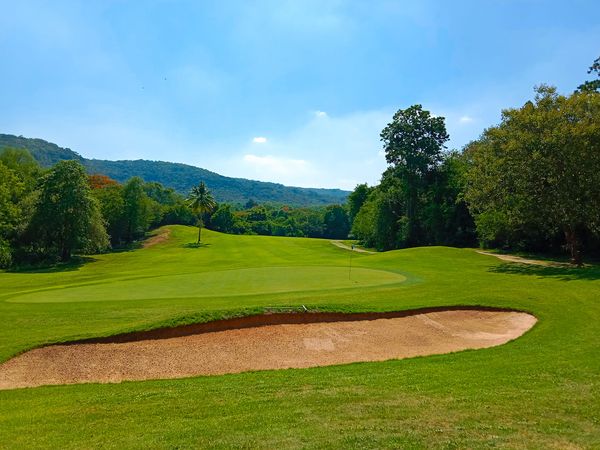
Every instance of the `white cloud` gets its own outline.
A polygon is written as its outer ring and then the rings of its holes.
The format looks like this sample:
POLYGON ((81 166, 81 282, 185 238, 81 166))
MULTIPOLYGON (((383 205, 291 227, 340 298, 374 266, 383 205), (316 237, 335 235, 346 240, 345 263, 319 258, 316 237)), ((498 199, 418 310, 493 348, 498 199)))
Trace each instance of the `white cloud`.
POLYGON ((266 137, 262 137, 258 136, 260 137, 254 137, 252 140, 253 143, 262 144, 267 142, 267 138, 266 137))
MULTIPOLYGON (((383 171, 387 166, 385 159, 379 152, 382 148, 379 138, 380 132, 393 115, 391 110, 358 111, 344 116, 319 116, 313 110, 308 121, 296 129, 270 137, 268 143, 268 152, 259 152, 255 144, 250 143, 237 149, 237 154, 213 162, 208 168, 224 175, 276 182, 293 186, 352 189, 359 183, 367 182, 371 185, 377 184, 383 171)), ((230 147, 214 153, 231 155, 230 147)))
POLYGON ((317 110, 314 114, 317 118, 324 118, 328 117, 327 113, 326 112, 317 110))
POLYGON ((448 149, 460 150, 465 145, 479 136, 486 125, 496 123, 502 107, 502 100, 493 96, 486 96, 482 94, 477 100, 455 105, 447 104, 436 104, 434 101, 424 100, 423 104, 437 112, 440 117, 444 117, 447 129, 450 139, 446 145, 448 149))

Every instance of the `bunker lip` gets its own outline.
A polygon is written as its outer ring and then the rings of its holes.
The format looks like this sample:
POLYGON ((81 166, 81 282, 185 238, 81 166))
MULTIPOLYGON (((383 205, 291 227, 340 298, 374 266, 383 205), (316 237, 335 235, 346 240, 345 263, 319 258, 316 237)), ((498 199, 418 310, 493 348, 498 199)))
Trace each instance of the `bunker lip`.
POLYGON ((396 311, 372 312, 339 312, 305 311, 279 313, 275 312, 267 312, 259 314, 245 315, 205 322, 117 334, 105 337, 89 338, 47 345, 75 345, 89 343, 122 343, 146 340, 155 340, 176 338, 206 333, 248 328, 262 327, 272 325, 324 323, 339 322, 369 321, 383 319, 401 318, 428 313, 450 311, 474 311, 527 313, 523 311, 507 308, 479 306, 442 306, 396 311))
POLYGON ((113 383, 128 380, 169 379, 205 375, 218 375, 250 371, 313 367, 406 358, 497 346, 521 336, 536 323, 536 318, 530 314, 509 309, 454 306, 394 312, 368 313, 274 313, 234 318, 167 329, 161 329, 48 346, 28 351, 0 365, 0 389, 83 383, 113 383))

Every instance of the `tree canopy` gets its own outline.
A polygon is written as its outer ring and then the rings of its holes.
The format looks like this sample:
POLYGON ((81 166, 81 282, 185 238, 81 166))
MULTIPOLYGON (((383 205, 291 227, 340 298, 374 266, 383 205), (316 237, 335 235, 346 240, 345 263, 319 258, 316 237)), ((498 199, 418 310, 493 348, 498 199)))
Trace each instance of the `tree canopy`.
POLYGON ((354 222, 354 219, 367 199, 372 189, 366 183, 357 185, 353 191, 349 194, 347 202, 348 206, 348 212, 350 223, 354 222))
POLYGON ((203 215, 211 211, 216 207, 216 203, 211 193, 202 180, 198 185, 193 187, 188 197, 189 205, 192 209, 192 211, 198 215, 198 230, 199 230, 197 243, 200 243, 201 239, 201 232, 203 224, 203 215))
POLYGON ((484 239, 496 238, 503 233, 519 231, 525 233, 532 229, 546 233, 563 232, 574 263, 581 263, 580 240, 582 233, 599 231, 600 222, 600 94, 586 91, 575 93, 567 97, 557 94, 554 87, 542 86, 537 88, 534 101, 527 102, 522 108, 503 110, 501 124, 486 130, 481 138, 469 145, 466 151, 472 165, 468 176, 469 182, 466 196, 484 239))
POLYGON ((35 245, 44 253, 48 255, 55 255, 62 261, 68 261, 75 250, 91 252, 103 249, 108 246, 108 238, 97 201, 92 195, 84 168, 77 161, 60 161, 43 177, 40 193, 36 203, 36 209, 30 224, 30 231, 35 238, 35 245))
POLYGON ((592 92, 600 92, 600 57, 598 57, 589 68, 587 74, 595 74, 597 79, 591 80, 586 81, 579 86, 578 89, 579 91, 592 92))
POLYGON ((417 245, 422 242, 419 216, 419 197, 426 184, 428 175, 435 169, 442 159, 442 152, 449 137, 446 130, 444 117, 432 117, 431 113, 417 104, 395 113, 392 121, 381 131, 381 139, 390 169, 384 173, 384 177, 395 177, 402 181, 403 187, 406 223, 405 240, 407 245, 417 245))

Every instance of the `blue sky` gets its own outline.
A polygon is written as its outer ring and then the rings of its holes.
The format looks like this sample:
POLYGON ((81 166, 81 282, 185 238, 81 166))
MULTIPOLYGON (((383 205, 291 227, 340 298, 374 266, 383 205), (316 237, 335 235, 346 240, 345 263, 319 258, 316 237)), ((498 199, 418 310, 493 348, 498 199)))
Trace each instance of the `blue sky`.
POLYGON ((332 1, 328 0, 266 1, 0 1, 0 132, 42 138, 73 149, 87 157, 107 159, 153 159, 188 163, 228 175, 302 186, 351 188, 361 182, 376 184, 385 165, 378 134, 396 110, 420 103, 435 114, 445 116, 451 137, 450 148, 459 148, 499 120, 501 109, 520 105, 533 96, 533 86, 542 82, 556 85, 561 92, 570 92, 587 77, 586 70, 600 53, 600 1, 455 0, 451 1, 332 1))

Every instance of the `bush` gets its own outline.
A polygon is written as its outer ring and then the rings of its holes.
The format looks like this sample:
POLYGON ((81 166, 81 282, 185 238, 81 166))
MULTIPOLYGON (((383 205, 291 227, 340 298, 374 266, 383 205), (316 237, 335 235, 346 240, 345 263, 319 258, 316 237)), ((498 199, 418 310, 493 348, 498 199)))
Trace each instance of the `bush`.
POLYGON ((8 268, 12 263, 12 255, 11 248, 8 242, 0 239, 0 268, 8 268))

